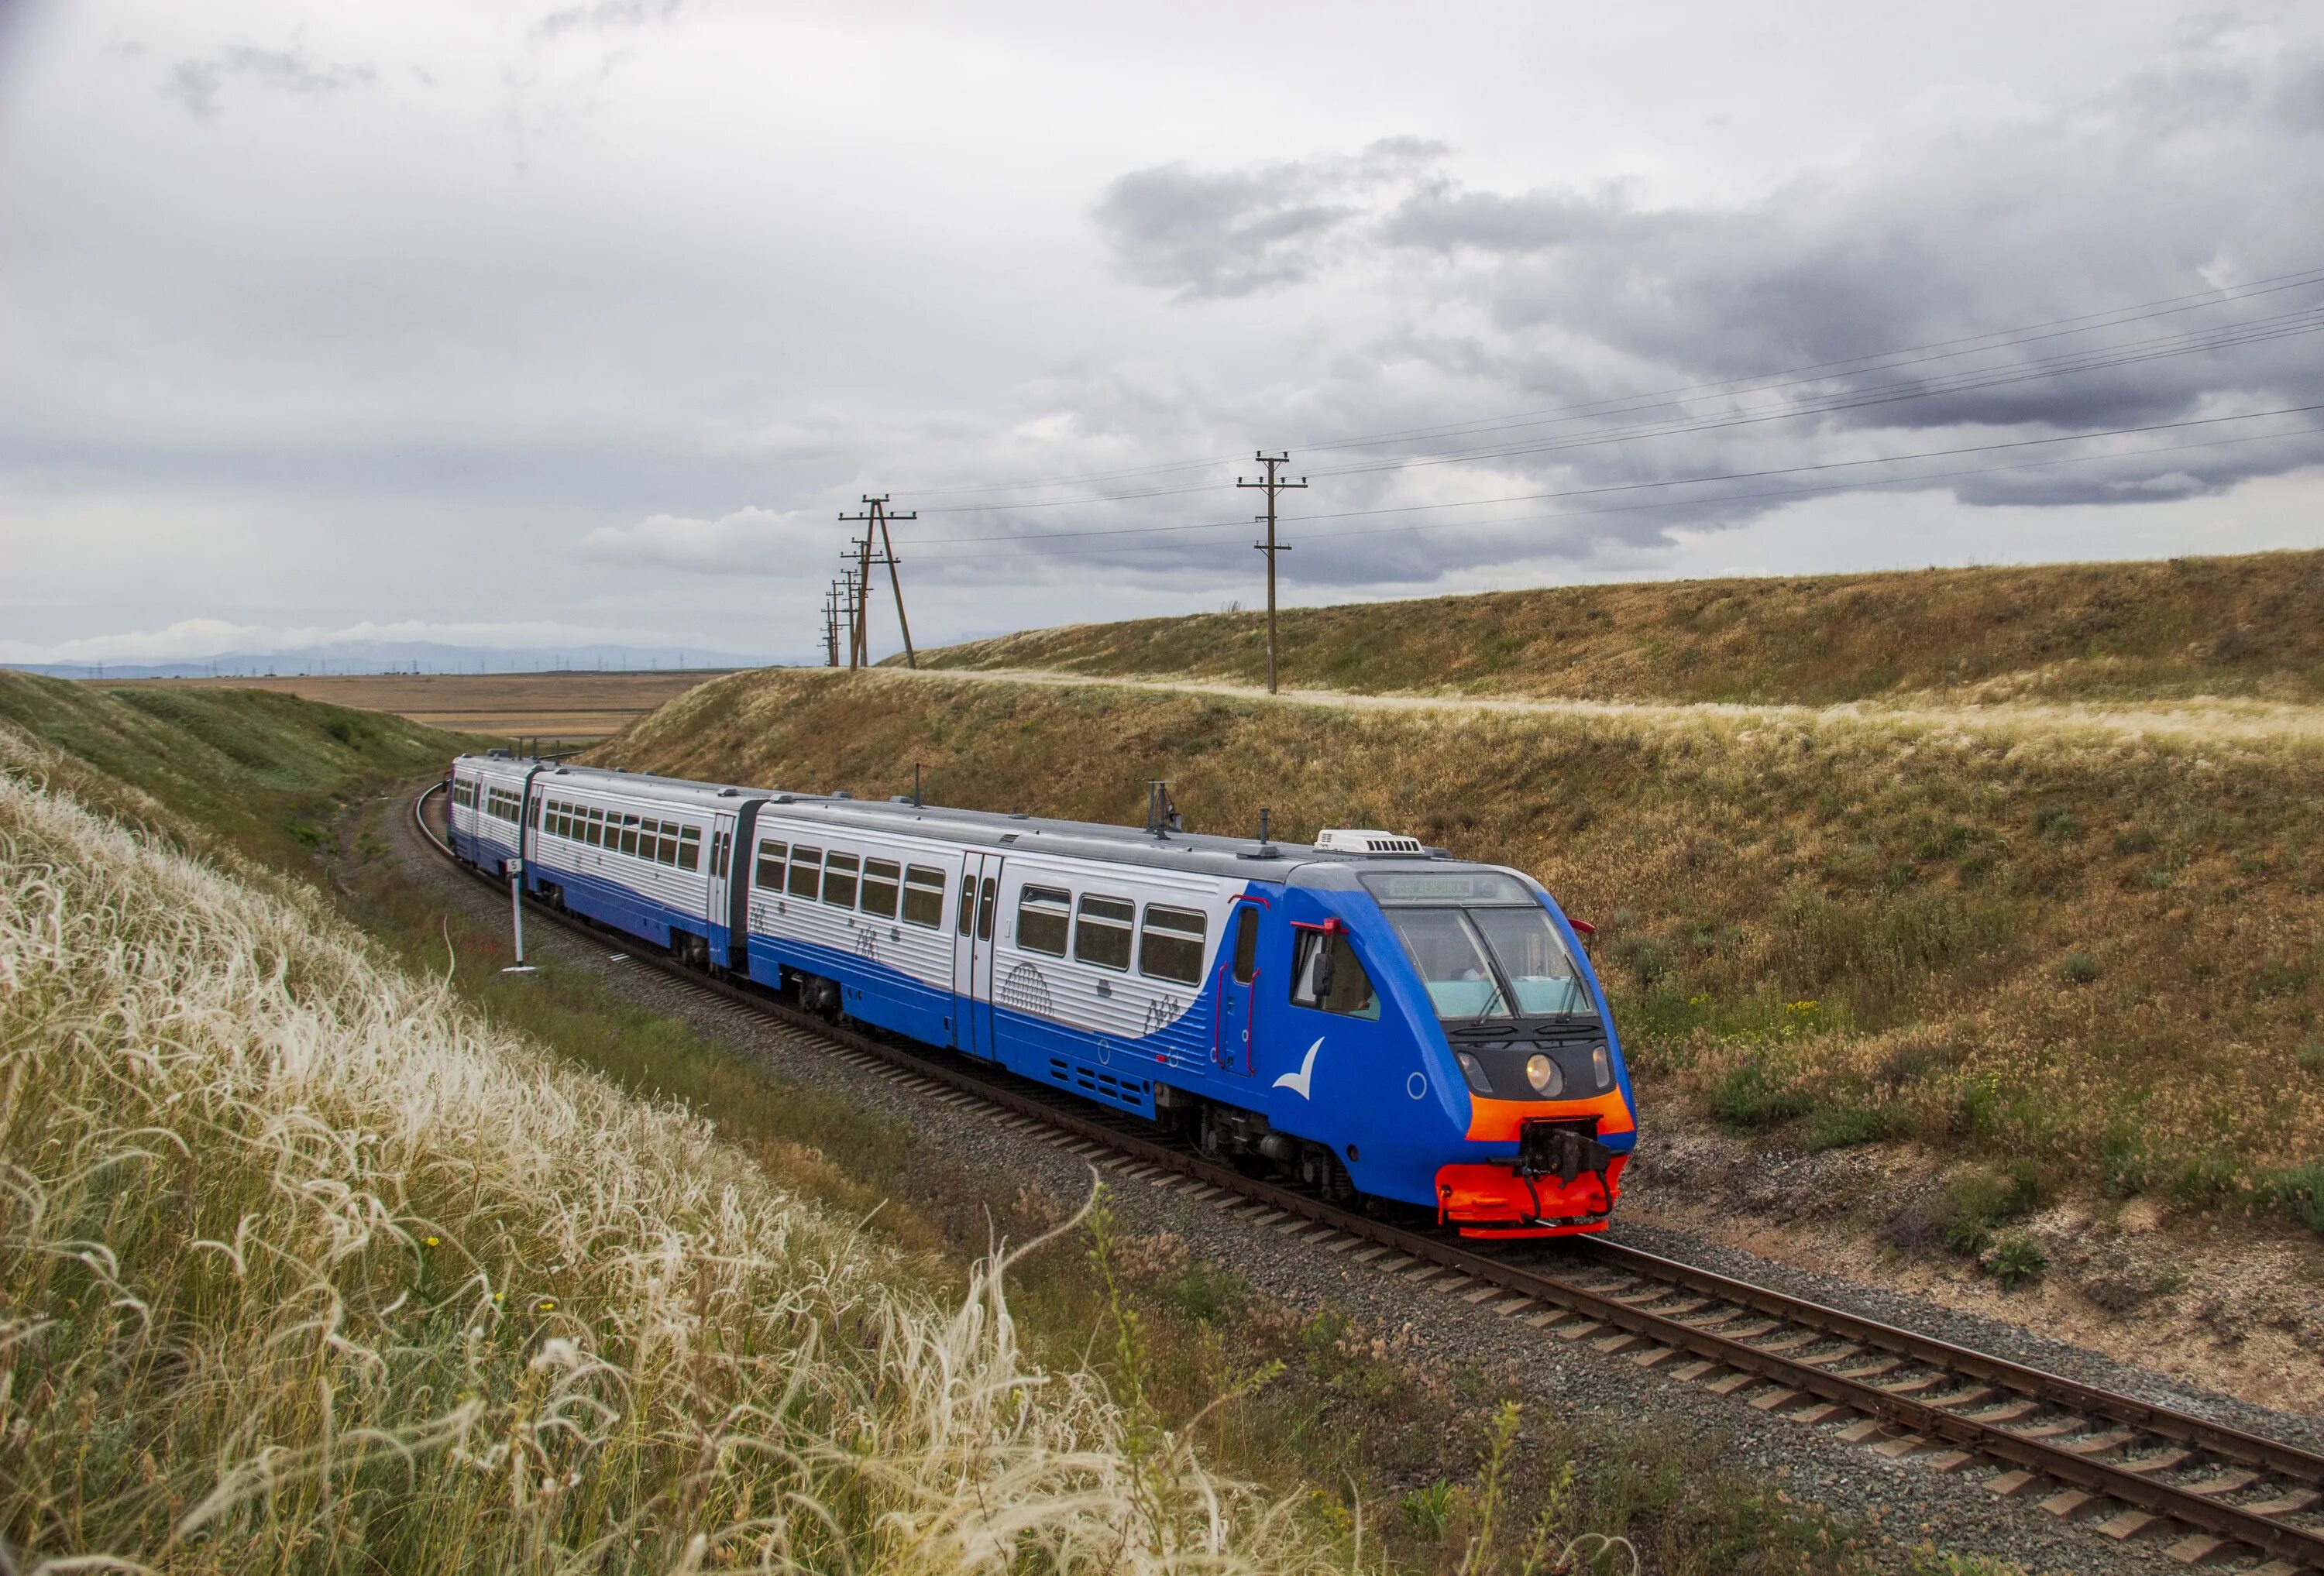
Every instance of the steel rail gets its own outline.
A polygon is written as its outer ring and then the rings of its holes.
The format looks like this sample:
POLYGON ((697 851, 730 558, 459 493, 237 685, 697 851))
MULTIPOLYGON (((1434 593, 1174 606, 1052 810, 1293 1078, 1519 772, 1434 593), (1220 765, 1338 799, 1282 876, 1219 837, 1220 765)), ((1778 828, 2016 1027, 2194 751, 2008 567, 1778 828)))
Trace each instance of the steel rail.
POLYGON ((2324 1458, 2223 1424, 1829 1306, 1712 1272, 1628 1245, 1591 1238, 1573 1246, 1602 1264, 1821 1329, 1837 1336, 2008 1388, 2013 1392, 2077 1412, 2089 1413, 2256 1468, 2324 1487, 2324 1458))
MULTIPOLYGON (((630 959, 760 1013, 1156 1167, 1170 1171, 1286 1217, 1297 1217, 1587 1318, 1906 1430, 2292 1561, 2324 1570, 2324 1534, 2309 1531, 1957 1412, 1651 1311, 1540 1269, 1351 1211, 1212 1162, 1191 1151, 991 1081, 973 1072, 808 1014, 730 982, 645 953, 630 959)), ((1583 1250, 1592 1261, 1694 1289, 1836 1336, 1886 1346, 1933 1366, 2102 1414, 2231 1460, 2263 1454, 2270 1470, 2312 1482, 2324 1481, 2324 1459, 2247 1433, 1619 1245, 1592 1241, 1583 1250)), ((440 854, 459 862, 426 821, 424 803, 441 783, 424 790, 413 802, 414 823, 440 854)), ((607 934, 544 905, 538 911, 563 928, 594 941, 607 934)))

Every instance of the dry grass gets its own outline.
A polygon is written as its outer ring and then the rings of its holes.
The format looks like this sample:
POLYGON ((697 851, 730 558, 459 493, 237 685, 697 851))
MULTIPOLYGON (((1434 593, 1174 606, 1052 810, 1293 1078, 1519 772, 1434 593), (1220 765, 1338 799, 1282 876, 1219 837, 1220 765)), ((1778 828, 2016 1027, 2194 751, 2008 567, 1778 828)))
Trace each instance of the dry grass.
MULTIPOLYGON (((2324 700, 2324 552, 2130 563, 1581 586, 1286 611, 1280 619, 1280 674, 1285 686, 1364 692, 1504 694, 1606 700, 1830 703, 1936 693, 1971 699, 2142 700, 2209 695, 2292 702, 2324 700)), ((1247 612, 1033 631, 921 654, 925 667, 1048 668, 1090 676, 1174 675, 1250 684, 1265 682, 1264 613, 1247 612)))
POLYGON ((254 887, 104 820, 35 782, 55 761, 19 735, 0 733, 0 1175, 4 1176, 0 1521, 11 1554, 69 1568, 465 1570, 792 1568, 915 1571, 1105 1565, 1111 1569, 1297 1570, 1323 1562, 1287 1506, 1210 1478, 1179 1436, 1139 1429, 1088 1375, 1041 1372, 1022 1359, 997 1266, 980 1266, 955 1307, 912 1289, 917 1267, 782 1190, 683 1111, 639 1102, 475 1016, 445 990, 389 969, 313 895, 254 887))
POLYGON ((133 696, 140 690, 187 690, 199 694, 235 689, 258 689, 340 706, 397 714, 427 726, 502 739, 520 737, 570 742, 604 738, 678 695, 728 669, 603 673, 578 671, 529 674, 339 675, 108 682, 104 687, 133 696))
POLYGON ((668 772, 873 797, 906 788, 916 760, 942 802, 1118 821, 1136 818, 1148 776, 1168 777, 1192 826, 1248 833, 1266 804, 1285 836, 1333 825, 1384 825, 1535 871, 1600 931, 1596 950, 1652 1106, 1683 1095, 1731 1126, 1821 1146, 1913 1136, 1943 1154, 2034 1166, 2035 1192, 2067 1183, 2164 1194, 2185 1204, 2312 1207, 2324 1142, 2324 820, 2311 743, 2108 739, 1849 719, 1784 727, 1676 710, 1657 719, 1359 712, 1117 689, 794 672, 740 675, 693 693, 601 751, 606 760, 668 772))

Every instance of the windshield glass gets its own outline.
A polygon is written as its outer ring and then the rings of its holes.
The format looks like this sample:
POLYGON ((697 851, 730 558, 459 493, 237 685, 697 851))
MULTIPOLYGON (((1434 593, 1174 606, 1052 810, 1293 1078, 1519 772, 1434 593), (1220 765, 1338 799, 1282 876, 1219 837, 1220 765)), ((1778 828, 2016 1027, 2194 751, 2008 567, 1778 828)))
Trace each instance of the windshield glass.
POLYGON ((1384 910, 1423 979, 1440 1018, 1507 1018, 1510 1011, 1500 986, 1482 950, 1478 935, 1456 909, 1391 908, 1384 910))
POLYGON ((1471 909, 1466 916, 1484 935, 1515 999, 1519 1016, 1592 1012, 1594 1009, 1577 969, 1545 912, 1536 907, 1471 909))

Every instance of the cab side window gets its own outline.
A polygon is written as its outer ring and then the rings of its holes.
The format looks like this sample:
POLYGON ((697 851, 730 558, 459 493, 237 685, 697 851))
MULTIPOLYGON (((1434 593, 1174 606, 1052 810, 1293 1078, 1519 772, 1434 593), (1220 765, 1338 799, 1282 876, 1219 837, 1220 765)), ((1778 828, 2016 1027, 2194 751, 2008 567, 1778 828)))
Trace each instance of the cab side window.
POLYGON ((1379 1016, 1379 1001, 1367 973, 1344 932, 1300 927, 1295 930, 1296 947, 1290 999, 1293 1005, 1376 1021, 1379 1016))
POLYGON ((1249 985, 1256 979, 1259 917, 1256 908, 1249 905, 1240 905, 1236 911, 1233 953, 1233 979, 1237 984, 1249 985))

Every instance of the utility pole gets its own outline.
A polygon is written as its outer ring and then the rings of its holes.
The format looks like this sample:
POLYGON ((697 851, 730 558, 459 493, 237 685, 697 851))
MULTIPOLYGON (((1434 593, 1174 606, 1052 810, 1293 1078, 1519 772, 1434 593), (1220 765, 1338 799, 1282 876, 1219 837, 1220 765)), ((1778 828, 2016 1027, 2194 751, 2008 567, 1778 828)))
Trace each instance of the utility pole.
MULTIPOLYGON (((908 667, 917 668, 916 655, 912 645, 889 526, 890 521, 917 520, 917 512, 897 513, 889 512, 890 495, 863 495, 862 501, 868 508, 865 513, 838 516, 841 521, 863 523, 867 526, 860 546, 859 568, 864 578, 867 599, 869 569, 875 561, 871 555, 872 533, 877 529, 881 552, 878 560, 888 567, 908 667)), ((869 666, 868 629, 863 633, 862 665, 869 666)))
POLYGON ((1256 460, 1267 468, 1264 481, 1247 481, 1239 476, 1236 484, 1239 488, 1263 488, 1267 495, 1267 512, 1254 520, 1263 521, 1267 529, 1266 541, 1254 547, 1267 556, 1267 597, 1268 689, 1270 694, 1277 692, 1277 554, 1288 548, 1277 542, 1277 497, 1278 491, 1303 489, 1309 484, 1304 475, 1296 484, 1279 479, 1277 467, 1287 463, 1287 452, 1272 456, 1260 452, 1255 454, 1256 460))
POLYGON ((827 588, 823 606, 827 666, 836 668, 839 662, 838 627, 841 582, 835 578, 827 588))

